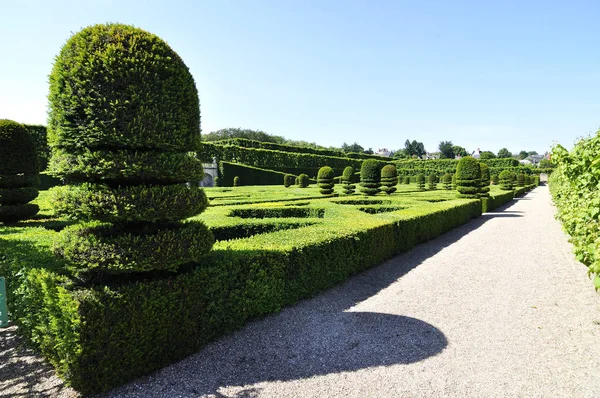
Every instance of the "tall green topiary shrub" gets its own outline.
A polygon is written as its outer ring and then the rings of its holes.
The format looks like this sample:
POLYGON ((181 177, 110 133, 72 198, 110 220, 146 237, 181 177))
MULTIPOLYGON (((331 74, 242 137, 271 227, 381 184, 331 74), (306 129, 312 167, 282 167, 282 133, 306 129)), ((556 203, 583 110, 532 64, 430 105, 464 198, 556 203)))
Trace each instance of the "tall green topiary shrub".
POLYGON ((481 170, 479 162, 474 157, 467 156, 460 159, 457 166, 456 177, 457 190, 462 198, 479 198, 481 190, 480 191, 481 179, 481 170))
POLYGON ((376 194, 379 192, 380 180, 379 163, 375 160, 370 159, 363 161, 361 166, 360 179, 361 179, 360 186, 360 190, 363 194, 371 196, 376 194))
POLYGON ((513 173, 508 170, 503 170, 499 175, 499 183, 500 189, 504 190, 511 191, 514 189, 513 178, 513 173))
POLYGON ((238 187, 241 186, 241 180, 239 176, 235 176, 233 179, 233 185, 234 187, 238 187))
POLYGON ((343 171, 342 178, 343 190, 345 194, 349 195, 354 193, 355 191, 356 186, 353 184, 354 180, 354 170, 351 166, 347 166, 343 171))
POLYGON ((442 182, 444 185, 444 189, 447 190, 451 190, 452 188, 452 175, 449 173, 445 173, 442 178, 442 182))
POLYGON ((480 189, 480 193, 479 193, 481 197, 488 197, 489 195, 490 188, 489 186, 491 181, 490 180, 490 174, 488 165, 483 162, 479 163, 481 171, 480 189))
POLYGON ((395 165, 385 165, 381 171, 381 186, 380 190, 387 194, 391 194, 397 190, 396 185, 398 184, 398 180, 397 169, 395 165))
POLYGON ((0 222, 9 223, 15 222, 35 216, 39 210, 38 206, 29 202, 38 196, 38 191, 34 186, 38 179, 38 171, 39 163, 34 140, 25 126, 10 120, 0 119, 0 222))
POLYGON ((498 175, 495 174, 491 176, 491 183, 494 185, 498 185, 499 183, 499 179, 498 175))
POLYGON ((409 176, 405 176, 403 179, 403 184, 408 184, 406 185, 410 184, 410 178, 409 176))
POLYGON ((284 186, 287 188, 294 184, 294 182, 295 176, 291 174, 285 174, 284 177, 284 186))
POLYGON ((417 186, 420 191, 424 191, 425 189, 425 175, 421 173, 420 173, 416 175, 416 180, 417 186))
POLYGON ((452 173, 452 189, 455 190, 457 189, 457 185, 456 180, 457 177, 455 172, 453 175, 452 173))
POLYGON ((193 77, 179 56, 160 38, 143 30, 122 24, 107 24, 88 27, 71 37, 56 58, 50 77, 48 141, 54 151, 49 168, 54 175, 65 180, 69 185, 55 188, 53 202, 56 213, 88 222, 63 229, 56 245, 55 251, 76 265, 81 276, 132 273, 148 271, 177 271, 181 265, 197 261, 212 248, 214 239, 207 227, 200 222, 181 221, 204 211, 208 203, 204 191, 190 181, 202 181, 203 171, 201 161, 189 153, 200 149, 200 120, 198 94, 193 77))
POLYGON ((214 186, 216 187, 220 187, 220 179, 218 176, 214 178, 214 186))
POLYGON ((307 188, 309 185, 309 176, 306 174, 303 173, 298 176, 298 186, 301 188, 307 188))
POLYGON ((435 174, 431 174, 427 177, 428 185, 428 189, 431 190, 436 190, 437 188, 437 177, 435 174))
POLYGON ((525 185, 525 176, 523 173, 519 173, 516 178, 516 183, 517 187, 524 187, 525 185))
POLYGON ((334 170, 328 166, 324 166, 319 169, 317 177, 317 181, 320 193, 324 195, 331 195, 334 191, 334 170))

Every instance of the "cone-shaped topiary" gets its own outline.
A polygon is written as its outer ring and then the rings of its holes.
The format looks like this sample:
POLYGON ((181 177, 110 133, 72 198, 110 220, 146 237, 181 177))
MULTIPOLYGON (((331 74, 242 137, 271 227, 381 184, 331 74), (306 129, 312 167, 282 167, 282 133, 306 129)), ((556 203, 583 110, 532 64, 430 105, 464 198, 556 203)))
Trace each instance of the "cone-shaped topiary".
POLYGON ((57 213, 87 221, 101 221, 62 230, 56 252, 81 266, 81 273, 127 273, 157 270, 175 271, 183 264, 197 261, 211 249, 214 240, 211 233, 202 223, 180 221, 202 212, 208 204, 204 191, 191 182, 203 180, 202 161, 189 154, 200 147, 200 119, 198 95, 194 80, 181 58, 159 37, 135 27, 119 24, 89 26, 71 37, 56 58, 50 77, 48 141, 53 150, 49 168, 54 175, 66 181, 69 185, 56 188, 54 204, 57 213), (160 246, 161 256, 154 255, 160 246))
POLYGON ((356 186, 353 184, 354 180, 354 170, 351 166, 347 166, 343 171, 342 178, 343 190, 345 194, 349 195, 354 193, 355 191, 356 186))
POLYGON ((381 171, 381 186, 380 190, 387 194, 391 194, 397 190, 396 185, 398 184, 398 180, 397 169, 395 165, 385 165, 381 171))
POLYGON ((481 170, 479 162, 474 157, 467 156, 460 159, 457 166, 456 177, 457 190, 462 198, 479 198, 480 194, 481 176, 481 170))
POLYGON ((419 190, 424 191, 425 189, 425 175, 421 173, 420 173, 416 175, 416 180, 417 186, 419 190))
POLYGON ((295 176, 291 174, 285 174, 284 177, 284 186, 287 188, 294 184, 294 182, 295 176))
POLYGON ((360 190, 363 194, 371 196, 376 194, 379 192, 380 180, 379 164, 376 160, 372 159, 364 160, 361 166, 360 179, 361 179, 360 186, 360 190))
POLYGON ((449 173, 445 173, 442 178, 442 182, 444 185, 444 189, 447 190, 451 190, 452 188, 452 175, 449 173))
POLYGON ((480 186, 480 193, 479 193, 481 197, 487 197, 489 196, 490 186, 489 188, 490 182, 490 177, 489 168, 487 164, 483 162, 480 162, 481 175, 480 186))
POLYGON ((503 170, 499 175, 499 183, 500 189, 510 191, 514 189, 513 178, 514 177, 513 173, 508 170, 503 170))
POLYGON ((431 190, 436 190, 437 188, 437 177, 435 174, 431 174, 427 177, 428 185, 428 189, 431 190))
POLYGON ((305 188, 309 186, 309 176, 306 174, 303 173, 298 176, 298 183, 297 185, 301 188, 305 188))
POLYGON ((9 223, 33 217, 39 212, 39 206, 29 203, 38 196, 38 192, 34 185, 37 181, 38 171, 38 157, 34 140, 25 126, 11 120, 1 119, 0 124, 0 222, 9 223))
POLYGON ((317 181, 320 193, 324 195, 331 195, 334 191, 334 172, 332 168, 328 166, 324 166, 319 169, 317 177, 317 181))

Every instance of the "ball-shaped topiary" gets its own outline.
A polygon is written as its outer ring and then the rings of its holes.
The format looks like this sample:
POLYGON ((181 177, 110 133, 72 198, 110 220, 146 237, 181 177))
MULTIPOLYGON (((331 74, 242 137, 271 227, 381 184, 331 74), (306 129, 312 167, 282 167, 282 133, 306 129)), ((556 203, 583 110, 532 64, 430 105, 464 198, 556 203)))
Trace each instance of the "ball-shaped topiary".
POLYGON ((428 189, 431 190, 436 190, 437 188, 437 177, 435 174, 431 174, 427 177, 428 185, 428 189))
POLYGON ((422 173, 420 173, 416 175, 416 180, 417 186, 420 191, 424 191, 425 189, 425 175, 422 173))
POLYGON ((328 166, 324 166, 319 169, 317 177, 317 181, 320 193, 324 195, 331 195, 334 191, 334 170, 328 166))
POLYGON ((309 185, 309 176, 306 174, 303 173, 298 176, 298 186, 301 188, 307 188, 309 185))
POLYGON ((285 174, 284 177, 284 186, 287 188, 294 184, 294 182, 295 176, 291 174, 285 174))
POLYGON ((480 186, 480 191, 479 195, 482 197, 488 197, 489 195, 490 188, 489 186, 491 181, 490 180, 490 174, 488 165, 486 163, 480 162, 481 175, 480 186))
POLYGON ((355 191, 356 186, 353 184, 354 180, 354 171, 353 167, 349 166, 347 166, 343 171, 342 178, 343 190, 345 194, 349 195, 354 193, 355 191))
POLYGON ((192 76, 180 57, 160 38, 141 29, 121 24, 106 24, 88 27, 71 37, 56 58, 50 77, 48 141, 53 150, 49 170, 70 185, 56 188, 54 205, 57 213, 89 221, 97 220, 112 224, 92 224, 88 227, 69 227, 61 232, 63 247, 57 247, 56 252, 78 263, 84 274, 88 270, 110 273, 136 272, 167 269, 176 270, 179 265, 200 259, 212 246, 213 238, 208 229, 196 222, 180 223, 181 220, 202 212, 208 204, 205 192, 192 182, 203 180, 202 161, 189 154, 200 147, 200 119, 198 93, 192 76), (185 254, 179 249, 160 247, 161 251, 171 254, 165 258, 146 253, 149 262, 142 267, 130 254, 137 248, 155 248, 161 243, 200 248, 185 254), (99 264, 87 261, 85 253, 69 251, 69 242, 79 242, 76 246, 97 250, 101 247, 106 257, 114 260, 99 264), (117 239, 119 234, 130 238, 117 239))
POLYGON ((516 178, 516 183, 517 187, 524 187, 525 185, 525 176, 523 173, 519 173, 516 178))
POLYGON ((38 158, 34 140, 25 126, 11 120, 1 119, 0 124, 0 222, 9 223, 15 222, 35 216, 39 210, 38 206, 29 202, 38 196, 38 192, 34 185, 37 181, 38 165, 38 158))
POLYGON ((398 183, 398 178, 397 169, 395 165, 385 165, 381 170, 381 186, 380 190, 388 194, 392 194, 397 190, 396 186, 398 183))
POLYGON ((499 185, 501 190, 511 191, 514 189, 513 178, 513 173, 508 170, 503 170, 499 175, 499 185))
POLYGON ((445 173, 442 178, 442 182, 444 185, 444 189, 447 190, 451 190, 452 188, 452 175, 449 173, 445 173))
POLYGON ((370 196, 377 194, 379 192, 380 182, 380 178, 379 163, 373 159, 369 159, 362 162, 360 176, 360 191, 364 194, 370 196))
POLYGON ((462 198, 479 198, 480 194, 481 176, 481 170, 479 162, 474 157, 467 156, 460 159, 457 166, 456 177, 457 190, 462 198))

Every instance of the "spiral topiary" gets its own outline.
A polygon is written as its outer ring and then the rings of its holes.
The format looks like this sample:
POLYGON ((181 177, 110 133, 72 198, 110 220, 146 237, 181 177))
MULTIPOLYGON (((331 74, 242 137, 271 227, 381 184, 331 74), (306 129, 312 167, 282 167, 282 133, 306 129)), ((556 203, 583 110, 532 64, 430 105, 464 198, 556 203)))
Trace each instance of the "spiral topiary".
POLYGON ((516 183, 517 187, 524 187, 525 185, 525 176, 523 173, 519 173, 516 178, 516 183))
POLYGON ((331 195, 334 191, 334 170, 328 166, 324 166, 319 169, 317 177, 317 181, 320 193, 324 195, 331 195))
POLYGON ((457 166, 456 177, 457 191, 459 192, 459 196, 465 198, 479 198, 481 190, 480 186, 481 184, 481 170, 479 162, 474 157, 467 156, 460 159, 457 166))
POLYGON ((381 171, 381 186, 380 190, 388 194, 392 194, 397 190, 396 185, 398 184, 398 180, 397 169, 395 165, 385 165, 381 171))
POLYGON ((501 190, 512 191, 514 188, 513 180, 514 176, 513 173, 508 170, 503 170, 499 175, 499 185, 501 190))
POLYGON ((294 184, 294 180, 295 176, 291 174, 285 174, 284 177, 284 186, 287 188, 294 184))
POLYGON ((451 190, 452 188, 452 175, 449 173, 445 173, 442 178, 442 182, 444 185, 444 189, 447 190, 451 190))
POLYGON ((34 140, 25 126, 11 120, 1 119, 0 124, 0 222, 9 223, 15 222, 35 216, 39 210, 38 206, 29 202, 38 196, 38 192, 34 185, 37 181, 38 171, 38 157, 34 140))
POLYGON ((297 185, 301 188, 307 188, 309 185, 309 176, 306 174, 303 173, 299 175, 297 181, 298 179, 298 183, 297 185))
POLYGON ((353 184, 354 180, 354 170, 351 166, 347 166, 343 171, 342 178, 343 190, 345 194, 350 195, 354 193, 355 191, 356 186, 353 184))
POLYGON ((491 180, 490 182, 490 177, 489 168, 487 164, 483 162, 480 162, 479 165, 480 165, 481 173, 480 187, 480 191, 479 195, 482 197, 488 197, 489 195, 490 187, 489 187, 491 180))
POLYGON ((128 273, 158 270, 176 271, 183 264, 197 261, 211 249, 214 240, 209 230, 201 222, 180 222, 203 211, 208 203, 204 190, 189 182, 202 181, 203 173, 201 161, 192 155, 200 147, 200 119, 198 95, 194 80, 181 58, 159 37, 135 27, 119 24, 89 26, 71 37, 56 58, 50 77, 48 141, 54 152, 48 170, 69 184, 55 189, 54 205, 56 213, 89 222, 63 230, 54 251, 81 266, 81 273, 128 273), (162 255, 154 255, 158 247, 162 255), (105 261, 98 260, 99 252, 105 261))
POLYGON ((420 173, 416 175, 416 180, 417 186, 420 191, 424 191, 425 189, 425 175, 421 173, 420 173))
POLYGON ((365 195, 371 196, 376 195, 379 191, 380 183, 380 179, 379 164, 376 160, 372 159, 364 160, 361 166, 360 179, 360 191, 365 195))
POLYGON ((437 177, 435 174, 431 174, 427 177, 428 185, 428 189, 431 190, 436 190, 437 188, 437 177))

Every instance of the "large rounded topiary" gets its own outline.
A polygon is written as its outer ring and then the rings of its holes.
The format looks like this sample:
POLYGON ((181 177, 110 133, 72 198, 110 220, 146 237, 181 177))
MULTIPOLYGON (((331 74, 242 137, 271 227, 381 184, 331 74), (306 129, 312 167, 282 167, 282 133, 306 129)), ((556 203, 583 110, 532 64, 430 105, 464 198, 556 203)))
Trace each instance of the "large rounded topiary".
POLYGON ((2 119, 0 123, 0 222, 8 223, 30 218, 37 214, 39 207, 29 202, 38 196, 38 192, 34 185, 37 181, 38 171, 38 158, 34 141, 26 127, 14 121, 2 119))
POLYGON ((379 164, 376 160, 372 159, 364 160, 361 166, 360 179, 360 190, 363 194, 368 195, 376 195, 379 191, 380 183, 380 179, 379 164))
POLYGON ((417 182, 417 188, 419 188, 419 191, 424 191, 425 189, 425 174, 421 173, 419 173, 415 178, 417 182))
POLYGON ((448 173, 445 173, 442 178, 442 182, 444 185, 444 189, 447 190, 451 190, 452 188, 452 175, 448 173))
POLYGON ((353 184, 354 180, 354 170, 351 166, 347 166, 343 171, 342 177, 342 181, 344 193, 349 195, 354 193, 355 191, 356 186, 353 184))
POLYGON ((488 165, 486 163, 480 162, 481 175, 480 186, 480 191, 479 195, 482 197, 488 197, 489 195, 490 188, 489 186, 491 181, 490 180, 490 174, 488 165))
POLYGON ((458 162, 456 174, 456 180, 457 190, 461 197, 470 198, 479 198, 481 181, 481 170, 479 162, 475 158, 468 156, 464 157, 458 162))
POLYGON ((306 174, 303 173, 299 175, 297 179, 297 185, 301 188, 307 188, 309 185, 309 176, 306 174))
POLYGON ((294 184, 294 180, 295 176, 291 174, 285 174, 284 177, 284 186, 287 188, 294 184))
POLYGON ((391 194, 397 190, 396 186, 398 183, 398 178, 397 169, 395 165, 385 165, 381 171, 381 191, 387 194, 391 194))
POLYGON ((203 211, 208 202, 203 190, 191 182, 203 180, 202 162, 189 153, 200 148, 200 120, 198 96, 193 77, 179 56, 159 37, 137 28, 119 24, 89 26, 71 37, 57 56, 50 78, 48 142, 54 150, 49 169, 55 175, 70 184, 56 189, 54 204, 57 213, 91 222, 87 225, 65 228, 56 248, 58 253, 82 266, 84 271, 96 270, 100 272, 123 273, 156 270, 177 270, 182 264, 196 261, 211 248, 213 239, 209 230, 199 222, 179 222, 203 211))
POLYGON ((334 170, 328 166, 324 166, 319 169, 317 177, 317 181, 320 193, 326 195, 332 194, 334 191, 334 170))
POLYGON ((514 187, 513 181, 514 177, 513 173, 508 170, 503 170, 499 175, 499 186, 501 190, 511 191, 514 187))

